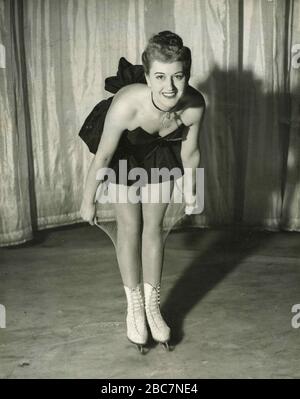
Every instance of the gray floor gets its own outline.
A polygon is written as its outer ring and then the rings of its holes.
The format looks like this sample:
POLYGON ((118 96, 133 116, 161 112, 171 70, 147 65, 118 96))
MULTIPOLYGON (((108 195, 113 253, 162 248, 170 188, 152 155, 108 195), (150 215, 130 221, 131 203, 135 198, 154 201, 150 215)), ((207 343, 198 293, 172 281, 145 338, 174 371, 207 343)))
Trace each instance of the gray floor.
POLYGON ((7 314, 6 329, 0 329, 0 378, 271 378, 300 378, 300 328, 291 328, 292 306, 300 302, 300 233, 237 232, 216 230, 192 230, 173 233, 168 237, 162 287, 162 310, 173 332, 172 342, 176 349, 169 353, 150 341, 148 354, 143 356, 127 341, 125 331, 125 297, 111 241, 97 227, 81 226, 43 232, 36 243, 14 248, 0 250, 0 303, 5 305, 7 314))

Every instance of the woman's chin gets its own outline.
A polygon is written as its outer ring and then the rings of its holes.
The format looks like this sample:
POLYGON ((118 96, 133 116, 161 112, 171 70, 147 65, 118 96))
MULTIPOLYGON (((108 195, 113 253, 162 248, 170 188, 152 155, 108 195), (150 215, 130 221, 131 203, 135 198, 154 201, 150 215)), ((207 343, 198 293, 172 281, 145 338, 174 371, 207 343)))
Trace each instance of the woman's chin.
POLYGON ((178 102, 180 98, 181 97, 177 94, 174 96, 170 97, 164 96, 166 95, 161 94, 161 102, 166 109, 170 109, 174 107, 178 102))

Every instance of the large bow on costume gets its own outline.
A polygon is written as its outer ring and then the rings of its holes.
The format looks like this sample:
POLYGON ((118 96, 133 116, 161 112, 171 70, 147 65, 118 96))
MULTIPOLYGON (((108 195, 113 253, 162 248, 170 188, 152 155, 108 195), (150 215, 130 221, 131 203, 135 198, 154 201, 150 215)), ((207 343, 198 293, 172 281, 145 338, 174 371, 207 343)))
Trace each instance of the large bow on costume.
MULTIPOLYGON (((97 151, 104 125, 106 115, 111 104, 113 97, 109 97, 108 99, 103 100, 96 105, 86 119, 79 132, 79 136, 87 145, 90 151, 95 154, 97 151)), ((105 78, 105 90, 114 94, 124 86, 134 83, 146 83, 143 66, 141 65, 133 65, 123 57, 119 60, 118 70, 116 76, 105 78)))
POLYGON ((170 134, 163 137, 158 134, 155 137, 154 135, 154 140, 152 141, 151 146, 152 148, 147 151, 147 153, 145 156, 146 159, 151 157, 159 148, 163 146, 167 146, 171 145, 176 142, 182 141, 183 139, 183 137, 176 137, 172 138, 172 135, 178 131, 176 130, 170 134))
POLYGON ((146 84, 146 81, 144 73, 144 69, 142 65, 134 65, 129 62, 122 56, 119 61, 118 67, 118 71, 116 76, 105 78, 105 90, 114 94, 118 92, 121 88, 127 85, 134 83, 141 83, 146 84))

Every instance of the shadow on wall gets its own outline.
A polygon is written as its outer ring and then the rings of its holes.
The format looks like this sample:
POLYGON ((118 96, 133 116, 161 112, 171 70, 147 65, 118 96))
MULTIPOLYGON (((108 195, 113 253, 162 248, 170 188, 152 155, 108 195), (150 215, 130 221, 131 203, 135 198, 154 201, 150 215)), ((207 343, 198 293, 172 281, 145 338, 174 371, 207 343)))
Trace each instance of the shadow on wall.
MULTIPOLYGON (((277 211, 277 221, 268 223, 277 230, 282 227, 281 216, 287 173, 294 173, 291 169, 287 169, 288 152, 294 151, 290 143, 290 106, 293 94, 285 92, 268 93, 263 90, 263 82, 255 77, 252 72, 225 71, 215 68, 206 81, 196 87, 209 99, 206 114, 206 119, 201 136, 201 161, 205 171, 206 186, 205 199, 205 212, 211 225, 223 225, 230 224, 231 230, 211 234, 207 229, 190 235, 183 245, 188 249, 190 245, 199 249, 198 255, 187 268, 171 290, 162 308, 163 313, 168 321, 173 332, 172 343, 179 344, 184 336, 183 324, 186 317, 192 308, 199 302, 218 284, 240 265, 247 257, 265 247, 272 236, 270 232, 258 233, 239 229, 241 225, 264 227, 264 221, 268 221, 274 207, 274 195, 281 199, 277 211), (256 208, 252 212, 251 203, 256 208)), ((196 327, 200 332, 203 321, 199 320, 196 327)), ((292 205, 285 200, 285 209, 292 205)), ((288 197, 293 198, 293 192, 288 197)))
POLYGON ((206 80, 196 86, 205 96, 208 100, 207 110, 201 138, 201 156, 206 178, 205 197, 205 212, 209 225, 245 225, 253 227, 267 228, 275 230, 282 227, 280 219, 280 209, 284 195, 287 173, 287 159, 290 142, 289 138, 290 128, 290 109, 291 95, 283 90, 279 92, 267 92, 263 83, 250 71, 239 72, 235 70, 223 71, 215 67, 206 80), (274 204, 275 198, 281 199, 281 203, 274 204))

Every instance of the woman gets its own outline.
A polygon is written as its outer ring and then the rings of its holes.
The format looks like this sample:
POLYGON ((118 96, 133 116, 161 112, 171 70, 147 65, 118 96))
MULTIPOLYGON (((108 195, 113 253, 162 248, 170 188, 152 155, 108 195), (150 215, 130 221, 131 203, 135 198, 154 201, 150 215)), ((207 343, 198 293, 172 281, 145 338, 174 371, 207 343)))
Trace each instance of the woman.
MULTIPOLYGON (((93 225, 95 214, 95 196, 99 183, 96 179, 98 171, 109 166, 116 174, 116 180, 109 183, 110 198, 113 203, 118 227, 116 249, 118 262, 127 300, 127 336, 142 352, 148 338, 147 322, 154 340, 169 348, 170 329, 160 313, 159 304, 160 287, 163 259, 162 221, 168 204, 166 198, 164 187, 173 183, 168 175, 158 176, 153 172, 154 168, 177 168, 183 173, 185 168, 192 168, 192 192, 184 191, 187 206, 186 213, 191 213, 195 206, 196 170, 200 161, 200 154, 198 146, 200 125, 204 114, 205 104, 202 95, 188 84, 191 65, 191 52, 183 43, 179 36, 169 31, 164 31, 152 37, 142 55, 143 67, 147 84, 139 83, 128 85, 120 89, 114 97, 107 112, 99 146, 89 169, 80 212, 83 219, 93 225), (132 179, 121 180, 120 160, 125 160, 129 171, 135 167, 142 168, 145 172, 143 182, 132 179), (139 202, 127 200, 133 192, 139 194, 139 202), (144 299, 142 292, 140 273, 142 267, 144 299), (150 194, 152 201, 143 201, 150 194), (138 184, 140 190, 136 190, 138 184)), ((188 187, 184 174, 184 187, 188 187)))

